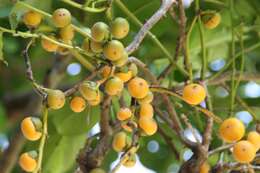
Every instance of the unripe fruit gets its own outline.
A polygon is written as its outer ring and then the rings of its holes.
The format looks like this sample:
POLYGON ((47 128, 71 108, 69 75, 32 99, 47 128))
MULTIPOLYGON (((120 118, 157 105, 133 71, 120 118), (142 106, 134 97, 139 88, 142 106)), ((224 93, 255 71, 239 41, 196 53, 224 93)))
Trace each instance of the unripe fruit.
POLYGON ((120 108, 120 109, 117 113, 117 119, 121 121, 127 120, 127 119, 131 118, 132 115, 132 111, 128 108, 120 108))
POLYGON ((115 151, 120 152, 127 146, 127 136, 125 132, 117 132, 119 133, 115 134, 113 139, 112 146, 115 151))
POLYGON ((32 172, 36 169, 37 163, 36 159, 37 155, 38 154, 34 151, 30 151, 32 152, 27 152, 22 154, 19 158, 19 164, 22 169, 27 172, 32 172))
POLYGON ((93 53, 90 47, 90 40, 87 38, 85 38, 82 44, 82 49, 84 49, 87 53, 92 54, 93 54, 93 53))
POLYGON ((111 27, 111 33, 113 36, 114 37, 118 39, 122 39, 123 38, 128 34, 129 30, 129 25, 128 21, 125 18, 119 17, 117 18, 112 22, 111 27))
POLYGON ((128 68, 128 70, 132 72, 132 76, 135 77, 138 73, 138 69, 136 65, 137 64, 131 63, 128 68))
MULTIPOLYGON (((56 44, 46 39, 42 38, 41 40, 41 44, 43 48, 44 49, 49 52, 56 52, 59 46, 56 44)), ((49 36, 49 38, 50 38, 54 40, 55 40, 57 39, 53 36, 49 36)))
POLYGON ((210 169, 210 164, 209 166, 208 162, 204 162, 200 167, 199 173, 209 173, 210 169))
POLYGON ((56 10, 55 10, 52 16, 52 18, 53 22, 56 27, 62 28, 70 24, 71 22, 71 14, 67 9, 61 8, 56 10))
POLYGON ((247 138, 247 140, 253 144, 255 147, 257 152, 260 148, 260 134, 258 132, 254 131, 250 132, 249 131, 247 138))
POLYGON ((254 145, 247 141, 243 140, 244 141, 240 141, 234 145, 233 151, 233 155, 236 161, 240 163, 250 163, 255 158, 256 152, 254 145))
POLYGON ((142 99, 143 98, 148 94, 149 90, 149 86, 145 80, 139 77, 134 77, 136 78, 131 79, 129 83, 128 84, 128 90, 131 96, 138 99, 142 99))
POLYGON ((125 65, 127 63, 128 59, 128 55, 126 51, 124 51, 122 56, 119 60, 113 61, 112 60, 112 64, 116 66, 117 67, 121 67, 125 65))
POLYGON ((103 47, 102 43, 91 40, 90 43, 90 47, 92 51, 92 52, 97 53, 102 53, 103 49, 103 47))
POLYGON ((154 110, 152 105, 148 103, 146 104, 142 104, 140 107, 140 112, 139 113, 140 117, 145 117, 152 118, 154 113, 154 110))
POLYGON ((29 11, 25 13, 23 17, 23 21, 27 27, 31 28, 35 28, 40 24, 42 19, 42 15, 34 11, 29 11))
POLYGON ((105 85, 105 91, 108 95, 112 96, 117 95, 121 93, 124 87, 124 85, 123 81, 119 78, 114 76, 115 77, 111 77, 110 80, 109 78, 105 85))
POLYGON ((124 82, 126 82, 130 80, 132 76, 132 72, 130 71, 126 72, 118 72, 114 74, 115 76, 119 78, 124 82))
POLYGON ((150 90, 148 93, 144 98, 140 99, 137 100, 140 105, 147 104, 152 102, 154 97, 152 92, 150 90))
POLYGON ((93 169, 89 172, 92 173, 106 173, 103 169, 99 168, 94 168, 96 169, 93 169))
POLYGON ((101 74, 103 78, 108 78, 111 74, 112 68, 109 66, 107 65, 103 67, 102 70, 101 74))
POLYGON ((99 105, 102 100, 102 94, 100 91, 96 99, 94 100, 88 100, 88 104, 91 106, 94 106, 99 105))
POLYGON ((207 29, 213 29, 217 27, 221 21, 221 15, 218 13, 208 13, 210 14, 206 14, 202 16, 202 20, 204 25, 207 29))
POLYGON ((51 90, 51 89, 47 91, 47 103, 50 108, 55 110, 59 109, 63 107, 65 103, 65 94, 60 90, 51 90))
POLYGON ((105 45, 104 50, 103 52, 106 58, 111 61, 116 61, 120 59, 123 55, 125 51, 124 48, 123 44, 119 41, 115 40, 111 40, 113 41, 110 41, 105 45))
POLYGON ((220 126, 219 131, 219 133, 221 138, 226 142, 230 143, 235 142, 239 140, 244 136, 245 132, 245 127, 243 123, 239 120, 236 118, 229 118, 225 120, 224 121, 220 126))
POLYGON ((74 29, 71 24, 66 26, 62 28, 61 28, 60 32, 60 36, 63 41, 68 42, 66 41, 71 41, 74 37, 74 29))
POLYGON ((136 157, 133 153, 132 155, 130 155, 128 159, 123 163, 123 167, 124 166, 129 168, 135 166, 136 162, 136 157))
POLYGON ((154 119, 146 117, 140 117, 139 121, 138 122, 138 123, 140 127, 145 133, 146 134, 150 136, 151 135, 155 134, 158 128, 157 124, 154 119))
POLYGON ((81 97, 77 96, 73 98, 72 99, 70 103, 70 106, 71 110, 77 113, 81 112, 85 109, 86 105, 86 103, 84 99, 81 97))
POLYGON ((35 141, 41 138, 42 134, 40 131, 42 127, 42 123, 40 119, 35 117, 28 117, 24 119, 21 123, 21 130, 25 138, 31 141, 35 141))
POLYGON ((189 84, 185 86, 183 90, 183 97, 184 101, 185 101, 189 104, 193 105, 197 105, 199 104, 205 99, 206 95, 206 91, 204 87, 198 84, 189 84))
POLYGON ((97 42, 101 42, 107 39, 109 35, 109 27, 107 26, 108 25, 102 22, 98 22, 94 24, 91 29, 91 35, 92 39, 93 39, 97 42))
POLYGON ((81 94, 85 99, 89 101, 96 100, 97 100, 100 94, 100 92, 98 86, 96 82, 89 81, 85 81, 80 85, 79 90, 81 94))

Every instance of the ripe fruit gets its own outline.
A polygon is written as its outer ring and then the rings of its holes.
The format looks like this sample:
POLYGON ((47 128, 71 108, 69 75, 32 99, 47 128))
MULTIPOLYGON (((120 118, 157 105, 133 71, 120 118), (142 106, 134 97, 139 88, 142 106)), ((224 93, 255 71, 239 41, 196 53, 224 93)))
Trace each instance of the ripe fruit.
POLYGON ((123 55, 125 51, 124 48, 123 44, 119 41, 115 40, 111 40, 113 41, 110 41, 105 45, 104 50, 103 52, 106 58, 111 61, 115 61, 120 59, 123 55))
POLYGON ((200 167, 199 173, 209 173, 210 169, 210 164, 209 166, 208 162, 204 162, 200 167))
POLYGON ((70 107, 72 110, 73 111, 77 113, 81 112, 85 109, 86 105, 86 103, 84 99, 81 97, 77 96, 73 98, 70 103, 70 107))
POLYGON ((247 141, 243 140, 241 141, 240 141, 234 145, 233 151, 233 155, 236 161, 240 162, 241 163, 250 163, 255 158, 256 152, 254 145, 247 141))
POLYGON ((110 76, 112 68, 109 66, 107 65, 102 68, 102 72, 101 73, 103 78, 108 78, 110 76))
POLYGON ((152 92, 150 90, 148 93, 144 98, 140 99, 137 100, 140 105, 147 104, 152 102, 154 97, 152 92))
POLYGON ((128 168, 131 167, 135 166, 136 162, 136 158, 135 154, 131 154, 133 155, 130 155, 128 159, 123 163, 123 166, 128 167, 128 168))
POLYGON ((145 117, 152 118, 154 113, 153 106, 151 104, 147 103, 148 104, 142 104, 140 107, 140 112, 139 113, 140 117, 145 117))
POLYGON ((66 26, 70 24, 71 22, 71 14, 68 10, 64 8, 60 8, 60 9, 55 10, 52 16, 52 19, 55 26, 61 28, 66 26))
POLYGON ((154 119, 147 117, 140 117, 139 121, 138 122, 138 123, 140 127, 145 133, 145 134, 150 135, 154 135, 152 134, 156 133, 158 127, 157 124, 154 119))
POLYGON ((197 105, 201 103, 205 98, 206 96, 206 91, 204 87, 198 84, 189 84, 185 86, 183 90, 183 97, 184 101, 185 101, 190 104, 193 105, 197 105))
POLYGON ((117 119, 121 121, 123 121, 129 119, 132 115, 132 111, 128 108, 120 108, 120 109, 117 113, 117 119))
POLYGON ((28 117, 24 119, 21 123, 21 130, 25 138, 31 141, 35 141, 41 138, 42 134, 41 131, 40 133, 42 127, 42 123, 40 119, 35 117, 28 117))
MULTIPOLYGON (((41 44, 43 48, 44 49, 49 52, 56 52, 59 46, 56 44, 46 39, 42 38, 41 43, 41 44)), ((54 40, 55 40, 57 39, 53 36, 50 36, 48 37, 54 40)))
POLYGON ((98 86, 96 82, 89 81, 85 81, 80 85, 79 90, 81 94, 85 99, 89 101, 96 100, 97 100, 100 94, 100 92, 98 86))
POLYGON ((137 128, 137 123, 134 121, 129 121, 127 122, 123 122, 122 121, 121 126, 125 131, 129 132, 132 132, 134 128, 137 128))
POLYGON ((119 78, 115 76, 113 77, 112 77, 109 79, 108 80, 105 85, 105 91, 107 94, 112 96, 120 94, 123 89, 124 85, 123 81, 119 78))
POLYGON ((127 145, 127 136, 125 132, 117 132, 119 133, 115 134, 113 139, 112 146, 115 151, 119 152, 123 150, 127 145))
POLYGON ((95 53, 101 53, 103 51, 103 47, 102 43, 91 40, 90 42, 90 46, 91 50, 95 53))
POLYGON ((47 91, 47 103, 50 108, 55 110, 59 109, 63 107, 65 103, 65 94, 60 90, 53 90, 51 89, 47 91))
POLYGON ((218 13, 209 13, 207 14, 206 14, 202 16, 202 20, 204 25, 207 29, 213 29, 218 26, 221 20, 221 15, 218 13))
POLYGON ((96 169, 93 169, 89 172, 92 173, 106 173, 103 169, 99 168, 94 168, 96 169))
POLYGON ((108 25, 102 22, 98 22, 94 24, 91 29, 91 33, 92 39, 93 39, 97 42, 101 42, 107 39, 109 35, 109 27, 107 26, 108 25))
POLYGON ((63 41, 68 42, 66 41, 71 41, 74 37, 74 27, 73 29, 72 25, 68 25, 66 26, 62 28, 61 28, 60 32, 60 36, 63 41))
POLYGON ((260 134, 258 132, 254 131, 250 132, 249 131, 247 138, 247 140, 253 144, 255 147, 257 152, 260 148, 260 134))
POLYGON ((128 21, 125 18, 119 17, 117 18, 112 22, 111 27, 111 33, 113 36, 114 37, 118 39, 122 39, 123 38, 128 34, 129 30, 129 25, 128 21))
POLYGON ((36 169, 37 163, 36 159, 37 157, 37 152, 35 151, 31 151, 29 152, 23 153, 19 158, 19 164, 24 171, 28 172, 32 172, 36 169))
POLYGON ((239 120, 236 118, 229 118, 225 120, 224 121, 220 126, 219 131, 219 133, 220 135, 223 140, 229 143, 235 142, 239 140, 244 136, 245 130, 244 124, 239 120))
POLYGON ((115 65, 117 67, 122 67, 123 66, 127 63, 128 59, 128 55, 126 51, 124 51, 122 57, 118 60, 112 62, 114 66, 115 65))
POLYGON ((41 23, 42 18, 41 14, 38 13, 34 11, 29 11, 25 13, 23 17, 23 22, 24 22, 26 26, 30 28, 30 27, 35 28, 41 23))
POLYGON ((126 82, 130 80, 132 76, 132 72, 130 71, 126 72, 118 72, 113 75, 117 76, 119 78, 124 82, 126 82))
POLYGON ((134 77, 136 78, 131 79, 129 83, 128 84, 128 90, 131 96, 135 98, 140 99, 144 98, 148 93, 149 91, 149 87, 146 81, 143 79, 139 77, 134 77))

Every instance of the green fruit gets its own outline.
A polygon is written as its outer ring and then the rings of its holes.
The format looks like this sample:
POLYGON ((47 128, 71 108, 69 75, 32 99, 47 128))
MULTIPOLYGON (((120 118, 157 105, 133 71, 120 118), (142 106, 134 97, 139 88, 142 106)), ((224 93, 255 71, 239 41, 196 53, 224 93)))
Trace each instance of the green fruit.
POLYGON ((122 39, 123 38, 128 34, 129 30, 129 25, 128 21, 125 18, 119 17, 117 18, 112 22, 111 27, 111 33, 113 36, 114 37, 118 39, 122 39))
POLYGON ((128 55, 126 51, 124 51, 122 57, 118 60, 112 62, 114 66, 115 65, 117 67, 122 67, 123 66, 127 63, 128 59, 128 55))
POLYGON ((97 100, 100 96, 100 93, 97 83, 90 81, 86 81, 82 83, 79 88, 79 91, 84 98, 89 101, 97 100))
POLYGON ((105 85, 105 91, 108 95, 112 96, 117 95, 121 93, 124 87, 124 85, 123 81, 119 78, 114 76, 115 77, 111 77, 110 80, 109 78, 105 85))
POLYGON ((108 25, 102 22, 98 22, 94 24, 91 29, 91 35, 93 40, 97 42, 101 42, 104 41, 108 38, 109 34, 109 27, 107 26, 108 25))
POLYGON ((92 173, 106 173, 103 169, 99 168, 94 168, 96 169, 93 169, 89 172, 92 173))
POLYGON ((53 90, 51 89, 47 91, 47 103, 50 108, 55 110, 59 109, 63 107, 65 103, 65 94, 60 90, 53 90))
POLYGON ((109 42, 105 45, 104 50, 103 52, 106 58, 111 61, 115 61, 120 59, 123 55, 125 51, 124 48, 123 44, 119 41, 115 40, 113 40, 109 42))
POLYGON ((138 73, 138 69, 136 65, 137 64, 131 63, 128 68, 128 71, 129 69, 132 73, 132 75, 133 77, 137 75, 138 73))
POLYGON ((91 50, 95 53, 102 53, 103 49, 103 44, 101 42, 97 42, 93 40, 90 41, 90 46, 91 50))
POLYGON ((66 26, 70 24, 71 22, 71 14, 68 10, 64 8, 60 8, 60 9, 55 10, 52 16, 52 19, 55 26, 61 28, 66 26))

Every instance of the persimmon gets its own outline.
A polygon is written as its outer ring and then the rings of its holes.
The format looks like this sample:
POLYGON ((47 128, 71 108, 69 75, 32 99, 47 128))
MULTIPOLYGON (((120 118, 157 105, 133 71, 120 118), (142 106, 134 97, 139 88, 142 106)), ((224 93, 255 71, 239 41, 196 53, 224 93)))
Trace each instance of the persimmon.
POLYGON ((90 47, 92 51, 92 52, 97 53, 101 53, 103 51, 103 47, 102 43, 94 41, 95 40, 91 40, 90 43, 90 47))
MULTIPOLYGON (((57 51, 59 46, 53 42, 51 42, 51 41, 44 38, 41 39, 41 44, 44 50, 48 51, 49 52, 56 52, 57 51)), ((51 36, 48 37, 52 39, 55 40, 57 39, 55 37, 51 35, 51 36)))
POLYGON ((113 138, 112 147, 115 151, 120 152, 127 146, 127 136, 125 132, 119 132, 115 134, 113 138))
POLYGON ((218 13, 210 13, 206 14, 202 16, 202 20, 204 25, 207 29, 213 29, 215 28, 220 24, 221 20, 221 15, 218 13))
POLYGON ((111 66, 107 65, 103 67, 101 73, 102 77, 104 78, 108 78, 111 74, 112 70, 111 66))
POLYGON ((22 120, 21 125, 21 130, 25 138, 31 141, 35 141, 41 138, 42 134, 41 132, 42 124, 41 120, 39 118, 33 117, 26 117, 26 118, 22 120))
POLYGON ((94 169, 93 169, 89 172, 92 173, 107 173, 101 168, 96 168, 94 169))
POLYGON ((145 117, 140 117, 138 123, 140 127, 145 133, 145 134, 150 136, 156 133, 156 132, 158 128, 157 124, 153 118, 145 117))
POLYGON ((244 125, 239 119, 235 118, 229 118, 225 120, 224 120, 220 126, 219 131, 220 137, 226 142, 230 143, 235 142, 239 140, 244 136, 245 132, 245 127, 244 125))
POLYGON ((150 90, 147 95, 143 98, 141 99, 137 99, 137 100, 140 105, 147 104, 152 102, 154 97, 152 92, 150 90))
POLYGON ((99 91, 98 84, 96 82, 90 81, 85 81, 80 85, 79 90, 79 91, 84 98, 88 101, 95 100, 97 100, 100 94, 100 89, 99 91))
POLYGON ((240 163, 250 163, 255 157, 256 153, 255 146, 250 142, 245 140, 241 140, 243 141, 240 141, 234 145, 233 151, 233 155, 236 161, 240 163))
POLYGON ((189 84, 185 86, 183 90, 183 100, 187 102, 189 104, 193 105, 197 105, 201 103, 206 97, 206 91, 204 87, 198 84, 189 84))
POLYGON ((98 22, 94 24, 91 29, 91 35, 92 39, 93 39, 97 42, 101 42, 106 40, 109 36, 109 29, 108 25, 103 22, 98 22))
POLYGON ((121 58, 115 61, 112 61, 113 65, 115 65, 117 67, 122 67, 127 63, 128 59, 128 55, 126 51, 124 51, 121 58))
POLYGON ((200 173, 209 173, 210 170, 210 166, 206 160, 200 167, 199 172, 200 173))
POLYGON ((77 113, 82 112, 85 108, 86 106, 86 102, 85 101, 82 97, 76 96, 72 98, 70 102, 70 107, 72 111, 77 113))
POLYGON ((140 117, 147 117, 152 118, 154 113, 154 111, 153 106, 149 103, 145 104, 142 104, 140 107, 140 112, 139 113, 140 117))
POLYGON ((149 90, 149 86, 147 82, 143 79, 139 77, 134 77, 136 78, 131 79, 128 84, 128 90, 131 96, 135 98, 140 99, 144 98, 148 94, 149 90))
POLYGON ((131 118, 132 114, 132 111, 128 108, 120 108, 118 112, 117 113, 117 119, 121 121, 127 120, 127 119, 131 118))
POLYGON ((61 28, 59 33, 62 40, 66 42, 69 41, 71 41, 74 37, 74 29, 71 24, 66 26, 62 28, 61 28))
POLYGON ((21 154, 20 158, 19 156, 19 161, 18 161, 20 166, 24 171, 28 172, 32 172, 36 169, 37 165, 37 159, 36 161, 37 156, 37 152, 35 151, 32 151, 28 152, 21 154))
POLYGON ((71 22, 71 14, 68 10, 64 8, 59 8, 61 9, 56 9, 53 14, 52 17, 53 23, 56 27, 61 28, 62 28, 70 24, 71 22))
POLYGON ((47 103, 50 108, 55 110, 59 109, 63 107, 65 103, 65 94, 60 90, 55 90, 51 89, 47 91, 47 103))
POLYGON ((250 131, 252 132, 249 132, 247 136, 247 140, 253 144, 255 147, 257 152, 260 148, 260 134, 259 133, 255 131, 250 131))
POLYGON ((135 154, 131 154, 128 159, 124 162, 123 161, 123 166, 128 167, 128 168, 131 167, 135 166, 136 162, 136 158, 135 154))
POLYGON ((106 81, 105 86, 105 91, 108 95, 112 96, 120 94, 124 87, 124 85, 123 81, 119 78, 115 76, 112 77, 106 81))
POLYGON ((33 11, 30 11, 26 12, 23 16, 23 21, 26 26, 30 28, 35 28, 41 23, 42 19, 42 15, 37 12, 33 11))
POLYGON ((125 51, 124 48, 123 44, 120 41, 116 40, 111 40, 113 41, 109 41, 104 47, 104 48, 103 52, 106 58, 111 61, 116 61, 120 59, 123 55, 125 51))
POLYGON ((117 39, 121 39, 128 35, 129 29, 130 27, 128 22, 125 18, 119 17, 118 17, 112 22, 111 27, 111 32, 112 36, 116 38, 117 39))
POLYGON ((118 72, 114 74, 116 76, 122 80, 124 82, 126 82, 130 80, 132 76, 132 72, 130 71, 126 71, 128 72, 118 72))

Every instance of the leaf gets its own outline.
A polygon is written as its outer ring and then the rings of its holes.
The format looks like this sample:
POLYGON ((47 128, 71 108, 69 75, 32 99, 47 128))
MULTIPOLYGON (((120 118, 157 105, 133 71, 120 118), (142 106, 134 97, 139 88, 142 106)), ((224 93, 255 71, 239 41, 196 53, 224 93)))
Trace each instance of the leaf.
POLYGON ((18 25, 20 20, 21 20, 23 12, 24 13, 26 9, 26 8, 19 3, 16 3, 12 9, 9 15, 9 21, 11 29, 14 30, 16 29, 18 25))
POLYGON ((7 67, 8 65, 7 60, 6 62, 3 56, 3 32, 0 31, 0 61, 2 61, 7 67))

